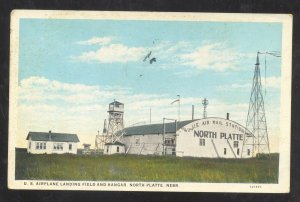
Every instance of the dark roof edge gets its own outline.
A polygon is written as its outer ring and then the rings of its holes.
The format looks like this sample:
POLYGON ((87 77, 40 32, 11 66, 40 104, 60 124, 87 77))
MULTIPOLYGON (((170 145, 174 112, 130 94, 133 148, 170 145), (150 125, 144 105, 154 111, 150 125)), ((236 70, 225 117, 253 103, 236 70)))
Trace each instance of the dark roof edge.
POLYGON ((105 145, 117 145, 124 146, 126 145, 120 142, 116 142, 114 143, 105 143, 105 145))
POLYGON ((46 135, 52 134, 55 135, 67 135, 76 136, 74 137, 78 140, 74 141, 62 141, 46 140, 49 142, 80 142, 78 135, 74 133, 54 133, 50 132, 52 133, 46 132, 37 132, 29 131, 27 136, 26 139, 27 140, 29 140, 29 137, 33 135, 35 136, 36 135, 41 135, 39 134, 46 135))
MULTIPOLYGON (((149 133, 145 134, 127 134, 129 135, 125 134, 124 135, 124 136, 128 136, 137 135, 163 135, 163 133, 149 133)), ((165 136, 167 134, 175 134, 175 132, 165 132, 165 136)))
POLYGON ((62 133, 50 132, 52 133, 46 132, 41 132, 29 131, 28 134, 32 133, 36 133, 49 134, 59 134, 72 135, 76 135, 78 134, 72 133, 62 133))
MULTIPOLYGON (((135 128, 147 126, 163 126, 163 123, 156 123, 154 124, 146 124, 144 125, 130 126, 123 129, 134 128, 135 128)), ((188 124, 198 120, 201 120, 199 119, 195 119, 193 120, 178 121, 177 124, 177 125, 181 124, 179 123, 188 122, 181 127, 183 127, 188 124)), ((165 125, 172 125, 176 123, 174 122, 169 122, 165 123, 165 125)), ((178 131, 180 128, 177 128, 178 131)))

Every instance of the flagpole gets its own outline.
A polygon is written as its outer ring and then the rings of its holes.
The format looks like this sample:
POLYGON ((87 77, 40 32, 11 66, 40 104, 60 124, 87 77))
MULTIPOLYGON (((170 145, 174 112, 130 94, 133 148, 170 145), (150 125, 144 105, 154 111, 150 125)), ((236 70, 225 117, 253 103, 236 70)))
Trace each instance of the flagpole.
POLYGON ((180 121, 180 95, 177 95, 178 99, 178 121, 180 121))
POLYGON ((172 104, 176 102, 178 102, 178 117, 177 121, 180 121, 180 95, 177 95, 178 98, 172 102, 170 103, 172 104))
POLYGON ((150 108, 150 125, 151 123, 151 106, 150 108))

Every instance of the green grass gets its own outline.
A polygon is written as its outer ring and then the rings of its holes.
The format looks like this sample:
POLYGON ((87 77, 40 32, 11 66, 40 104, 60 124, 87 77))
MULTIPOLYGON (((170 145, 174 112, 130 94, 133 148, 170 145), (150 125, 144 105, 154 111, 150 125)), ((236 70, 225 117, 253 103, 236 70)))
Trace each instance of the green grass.
POLYGON ((278 183, 278 155, 271 156, 271 158, 235 159, 218 159, 196 158, 164 157, 155 156, 115 155, 111 156, 81 155, 72 155, 68 154, 60 155, 34 155, 24 152, 16 151, 16 171, 15 175, 17 180, 74 180, 107 181, 105 180, 115 181, 119 180, 124 181, 163 181, 186 182, 216 182, 239 183, 278 183))

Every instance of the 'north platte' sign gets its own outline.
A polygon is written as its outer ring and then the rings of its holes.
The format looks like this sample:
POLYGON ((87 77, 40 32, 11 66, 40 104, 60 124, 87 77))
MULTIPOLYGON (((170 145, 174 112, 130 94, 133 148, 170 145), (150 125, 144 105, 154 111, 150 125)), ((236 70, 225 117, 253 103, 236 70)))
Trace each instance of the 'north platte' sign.
POLYGON ((177 131, 176 150, 176 155, 179 156, 205 157, 212 158, 245 158, 252 157, 252 149, 253 149, 251 145, 244 145, 243 149, 243 143, 244 139, 250 135, 249 131, 243 126, 233 121, 227 119, 219 118, 207 118, 205 119, 195 120, 195 121, 181 128, 177 131))

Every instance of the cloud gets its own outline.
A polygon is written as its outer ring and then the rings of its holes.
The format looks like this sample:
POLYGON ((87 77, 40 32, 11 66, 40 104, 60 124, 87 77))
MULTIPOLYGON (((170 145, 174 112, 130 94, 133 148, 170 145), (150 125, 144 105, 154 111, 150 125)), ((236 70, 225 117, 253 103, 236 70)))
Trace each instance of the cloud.
MULTIPOLYGON (((80 139, 79 147, 84 143, 88 143, 94 145, 94 141, 98 130, 102 131, 103 122, 108 116, 107 110, 109 103, 116 99, 124 104, 124 118, 125 126, 129 126, 140 122, 149 123, 150 119, 150 107, 152 112, 151 117, 153 123, 162 123, 162 117, 177 119, 178 115, 178 104, 169 104, 177 98, 166 94, 155 94, 133 93, 131 89, 114 86, 104 86, 67 83, 48 79, 44 77, 30 77, 20 81, 19 88, 19 97, 18 101, 19 105, 18 112, 18 131, 19 137, 18 142, 18 146, 26 146, 26 136, 29 131, 47 131, 71 133, 77 133, 80 139)), ((231 119, 245 126, 248 107, 248 103, 239 103, 237 104, 224 102, 210 98, 207 112, 209 117, 224 117, 229 111, 231 119)), ((191 106, 195 104, 195 119, 202 118, 202 114, 203 108, 201 102, 203 97, 181 97, 181 120, 186 120, 191 119, 191 106)), ((279 114, 279 109, 275 107, 277 103, 270 103, 267 108, 267 116, 270 129, 274 128, 278 124, 277 116, 270 117, 271 114, 279 114)))
POLYGON ((115 63, 113 62, 121 63, 132 62, 142 60, 143 56, 145 55, 147 51, 145 48, 141 47, 128 47, 122 44, 112 44, 104 46, 95 51, 91 51, 82 53, 81 55, 77 57, 78 60, 83 61, 95 61, 103 63, 115 63))
MULTIPOLYGON (((265 77, 267 78, 261 77, 262 91, 263 89, 264 91, 265 85, 267 89, 265 90, 279 90, 281 81, 280 83, 281 78, 280 77, 272 76, 270 77, 265 77)), ((216 87, 216 90, 220 91, 224 91, 224 90, 228 91, 243 90, 250 91, 252 86, 252 83, 232 83, 234 84, 225 85, 221 85, 216 87)))
POLYGON ((209 69, 212 70, 218 71, 233 70, 237 70, 237 69, 236 65, 239 58, 239 54, 235 51, 234 50, 227 47, 223 44, 217 43, 213 43, 209 44, 206 44, 197 48, 192 52, 179 55, 180 59, 181 58, 184 65, 191 66, 199 70, 209 69))
POLYGON ((102 63, 122 63, 131 62, 142 61, 146 54, 150 51, 152 52, 152 56, 157 58, 159 62, 159 66, 157 67, 164 68, 172 67, 181 60, 178 56, 178 53, 182 53, 191 48, 191 44, 185 41, 180 41, 176 43, 173 43, 169 41, 160 41, 156 43, 152 46, 146 47, 133 47, 127 46, 121 43, 117 43, 111 44, 112 38, 108 37, 98 38, 95 37, 89 40, 77 42, 77 43, 82 44, 98 44, 99 41, 104 42, 100 48, 95 51, 89 51, 81 53, 79 56, 71 56, 72 59, 78 60, 83 62, 87 62, 94 61, 102 63))
POLYGON ((90 39, 85 41, 81 41, 77 42, 77 44, 84 45, 104 45, 108 44, 112 41, 112 37, 94 37, 90 39))
POLYGON ((280 89, 281 83, 281 77, 272 76, 270 77, 266 77, 266 82, 263 77, 262 79, 262 83, 264 86, 265 84, 267 88, 278 89, 280 89))
POLYGON ((206 42, 201 45, 193 44, 187 41, 180 41, 176 43, 172 43, 169 41, 163 41, 158 44, 156 48, 159 55, 160 67, 165 69, 170 68, 176 69, 173 74, 182 77, 192 77, 201 74, 205 70, 210 70, 218 72, 224 72, 228 70, 239 71, 244 69, 242 64, 243 60, 250 59, 254 61, 256 55, 255 53, 239 52, 232 47, 230 47, 225 43, 206 42))
POLYGON ((151 48, 152 51, 153 49, 153 52, 163 58, 169 58, 173 56, 173 57, 175 56, 176 58, 177 54, 175 53, 180 53, 185 52, 189 49, 193 48, 191 44, 189 42, 183 41, 179 41, 175 43, 170 41, 161 41, 151 48))
POLYGON ((241 90, 245 90, 249 91, 251 88, 252 84, 250 83, 232 83, 234 84, 224 85, 220 85, 216 87, 216 90, 221 91, 232 91, 241 90))
POLYGON ((159 63, 159 67, 163 69, 176 68, 182 65, 182 60, 179 56, 184 53, 185 53, 189 50, 193 49, 192 45, 188 42, 184 41, 179 41, 175 43, 170 41, 161 41, 154 46, 148 49, 151 49, 153 54, 157 59, 159 63))
POLYGON ((241 58, 245 58, 254 57, 254 54, 240 53, 229 47, 225 44, 217 43, 209 43, 207 42, 201 46, 197 46, 186 41, 170 42, 172 41, 160 41, 149 47, 132 47, 119 43, 111 44, 111 38, 109 37, 97 38, 95 37, 89 40, 78 42, 81 44, 96 44, 101 43, 102 46, 97 50, 84 52, 79 55, 71 58, 84 62, 94 61, 107 64, 112 63, 122 63, 142 61, 145 55, 151 50, 152 52, 152 56, 157 58, 158 63, 157 67, 165 69, 169 68, 180 69, 178 73, 176 69, 174 74, 188 77, 192 76, 196 72, 204 70, 222 71, 231 70, 238 70, 237 64, 241 58), (183 72, 181 66, 185 66, 185 70, 183 72))
POLYGON ((21 80, 19 88, 19 97, 21 101, 26 102, 37 102, 42 103, 49 102, 61 102, 78 104, 83 103, 88 103, 92 102, 101 95, 109 98, 113 97, 115 91, 113 91, 110 89, 105 89, 104 87, 83 85, 84 84, 78 84, 64 83, 57 81, 53 80, 49 80, 44 77, 32 77, 25 79, 21 80))

